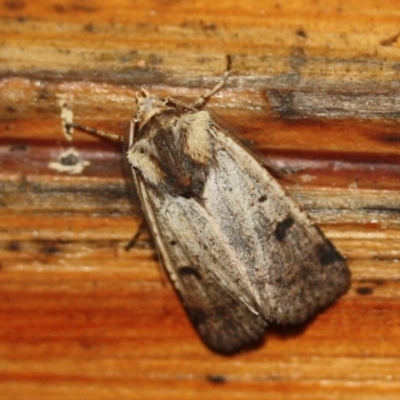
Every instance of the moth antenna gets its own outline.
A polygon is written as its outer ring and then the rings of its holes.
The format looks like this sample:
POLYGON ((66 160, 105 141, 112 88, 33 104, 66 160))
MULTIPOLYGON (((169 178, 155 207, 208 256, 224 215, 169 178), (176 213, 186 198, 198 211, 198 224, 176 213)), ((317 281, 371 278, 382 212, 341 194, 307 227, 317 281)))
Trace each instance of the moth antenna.
POLYGON ((232 61, 232 57, 229 55, 227 55, 227 65, 226 69, 219 82, 211 89, 203 95, 199 97, 197 101, 196 101, 192 107, 197 109, 203 107, 208 100, 225 85, 226 81, 228 78, 230 74, 232 61))
POLYGON ((68 132, 72 133, 72 129, 76 129, 90 134, 106 138, 115 141, 123 141, 123 136, 121 135, 116 134, 104 131, 94 128, 89 127, 71 122, 69 122, 64 125, 68 132))
POLYGON ((122 141, 122 137, 120 135, 103 131, 98 129, 81 125, 73 122, 73 111, 69 108, 65 99, 61 99, 60 103, 61 113, 61 122, 64 134, 67 140, 71 141, 73 137, 73 130, 75 129, 94 135, 106 138, 113 141, 122 141))
POLYGON ((146 98, 151 97, 149 92, 143 88, 140 88, 140 92, 136 92, 135 96, 136 96, 137 101, 141 100, 140 99, 140 97, 146 98))

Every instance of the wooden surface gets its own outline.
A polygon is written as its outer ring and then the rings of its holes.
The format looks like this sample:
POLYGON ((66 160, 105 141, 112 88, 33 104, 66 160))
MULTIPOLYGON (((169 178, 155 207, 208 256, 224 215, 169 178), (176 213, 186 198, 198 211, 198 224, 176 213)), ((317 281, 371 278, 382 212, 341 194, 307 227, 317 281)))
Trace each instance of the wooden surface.
POLYGON ((399 399, 400 393, 400 136, 398 122, 400 115, 400 3, 377 0, 292 2, 220 1, 163 2, 151 1, 34 1, 9 0, 0 2, 0 399, 225 399, 399 399), (197 95, 213 85, 225 68, 225 55, 233 55, 233 73, 226 86, 210 103, 268 163, 290 176, 280 183, 299 201, 347 258, 354 278, 351 290, 330 308, 303 327, 269 329, 263 347, 228 358, 213 353, 201 343, 159 265, 149 237, 143 234, 137 248, 127 252, 123 249, 142 220, 137 205, 130 200, 123 180, 119 146, 77 133, 73 143, 66 142, 61 131, 59 101, 67 101, 78 122, 122 134, 135 110, 134 94, 141 86, 158 95, 173 94, 197 95), (90 161, 81 174, 70 175, 51 168, 68 148, 75 148, 81 161, 90 161))

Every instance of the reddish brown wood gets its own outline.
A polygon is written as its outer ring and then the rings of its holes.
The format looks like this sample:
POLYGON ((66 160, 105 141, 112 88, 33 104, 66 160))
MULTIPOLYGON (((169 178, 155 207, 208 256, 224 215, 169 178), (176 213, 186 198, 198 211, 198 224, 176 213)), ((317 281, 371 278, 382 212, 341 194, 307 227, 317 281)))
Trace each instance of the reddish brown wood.
POLYGON ((400 352, 398 344, 400 321, 400 227, 399 220, 400 136, 398 129, 400 98, 398 20, 400 4, 376 0, 337 2, 331 0, 278 2, 218 1, 165 2, 151 1, 34 1, 7 0, 0 4, 1 31, 0 64, 0 391, 2 399, 28 398, 53 399, 87 398, 100 399, 215 399, 397 399, 400 388, 400 352), (304 327, 268 329, 265 343, 259 349, 231 357, 217 356, 202 345, 160 267, 148 235, 142 236, 138 247, 127 253, 124 248, 141 222, 140 209, 129 198, 123 178, 119 146, 77 132, 73 143, 67 143, 61 132, 59 101, 66 98, 78 122, 123 134, 135 110, 134 93, 142 86, 158 95, 179 94, 196 96, 214 84, 224 69, 226 53, 233 55, 233 72, 225 87, 210 103, 269 164, 288 175, 280 183, 304 207, 348 259, 353 281, 350 292, 304 327), (80 175, 66 175, 48 167, 72 146, 83 160, 91 162, 80 175))

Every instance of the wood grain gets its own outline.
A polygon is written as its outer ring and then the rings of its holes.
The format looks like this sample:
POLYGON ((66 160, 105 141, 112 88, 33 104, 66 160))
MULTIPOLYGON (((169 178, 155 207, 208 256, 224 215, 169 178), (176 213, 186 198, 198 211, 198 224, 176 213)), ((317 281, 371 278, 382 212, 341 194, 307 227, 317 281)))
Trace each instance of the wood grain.
POLYGON ((350 1, 331 0, 278 2, 220 1, 163 2, 159 1, 36 1, 6 0, 0 3, 0 340, 0 391, 2 399, 198 399, 397 399, 400 391, 400 155, 399 111, 400 107, 400 50, 399 30, 400 4, 376 0, 350 1), (123 250, 142 220, 139 208, 129 195, 122 172, 119 146, 77 132, 73 143, 65 141, 61 129, 59 101, 67 101, 78 122, 122 134, 135 111, 135 93, 141 86, 158 95, 198 95, 213 85, 224 70, 226 53, 233 56, 233 72, 225 87, 209 102, 269 165, 287 175, 280 183, 303 206, 348 259, 353 281, 350 292, 304 327, 271 327, 261 348, 231 357, 217 356, 201 344, 159 264, 148 234, 143 235, 135 250, 123 250), (68 148, 74 148, 82 161, 90 162, 81 174, 69 175, 50 168, 68 148))

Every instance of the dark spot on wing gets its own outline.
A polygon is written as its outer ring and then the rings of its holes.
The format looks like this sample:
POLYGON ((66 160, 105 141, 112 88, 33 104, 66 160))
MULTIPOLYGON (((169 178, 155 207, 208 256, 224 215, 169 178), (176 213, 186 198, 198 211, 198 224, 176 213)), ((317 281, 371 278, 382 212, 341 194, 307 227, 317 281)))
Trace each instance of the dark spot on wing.
POLYGON ((208 316, 206 312, 200 307, 189 307, 185 306, 186 311, 190 319, 195 326, 197 326, 204 323, 208 318, 208 316))
POLYGON ((267 200, 267 196, 266 195, 262 195, 258 200, 259 203, 265 202, 267 200))
POLYGON ((322 266, 330 265, 336 262, 342 262, 345 260, 344 259, 338 251, 337 251, 329 240, 325 240, 325 242, 317 247, 317 254, 322 266))
POLYGON ((283 220, 277 223, 274 233, 275 236, 278 241, 283 241, 286 236, 287 232, 294 223, 294 220, 290 215, 283 220))
POLYGON ((181 277, 189 276, 193 276, 194 277, 198 280, 201 280, 202 278, 198 271, 195 269, 189 266, 182 266, 184 267, 180 267, 178 271, 181 277))
POLYGON ((177 243, 177 241, 176 240, 172 240, 169 242, 171 246, 175 246, 177 243))
POLYGON ((356 292, 361 295, 368 295, 373 294, 374 290, 372 287, 361 286, 356 289, 356 292))

